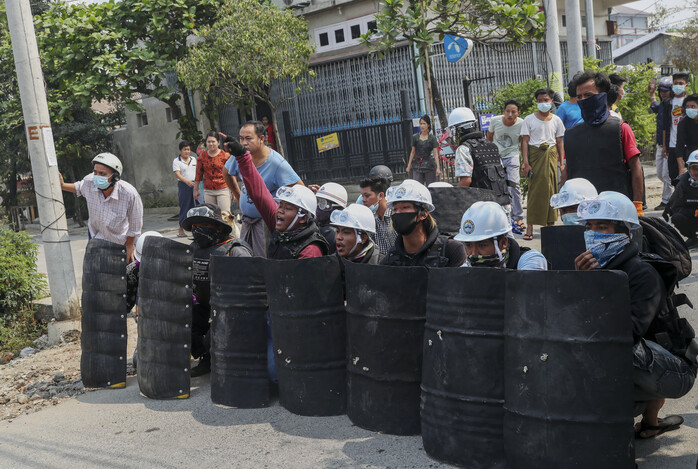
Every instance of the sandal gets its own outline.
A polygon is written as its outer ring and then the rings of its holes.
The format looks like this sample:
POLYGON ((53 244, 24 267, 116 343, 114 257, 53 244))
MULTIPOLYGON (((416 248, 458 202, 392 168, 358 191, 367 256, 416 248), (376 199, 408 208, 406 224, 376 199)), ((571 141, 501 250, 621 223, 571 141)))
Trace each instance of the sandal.
POLYGON ((530 241, 534 239, 534 237, 532 233, 530 234, 527 233, 523 235, 523 239, 529 241, 530 241))
POLYGON ((640 423, 640 427, 635 432, 635 439, 651 439, 666 432, 678 429, 684 421, 683 417, 676 415, 671 415, 663 419, 658 417, 658 426, 646 425, 643 419, 640 423), (656 434, 646 436, 642 436, 643 431, 657 431, 656 434))

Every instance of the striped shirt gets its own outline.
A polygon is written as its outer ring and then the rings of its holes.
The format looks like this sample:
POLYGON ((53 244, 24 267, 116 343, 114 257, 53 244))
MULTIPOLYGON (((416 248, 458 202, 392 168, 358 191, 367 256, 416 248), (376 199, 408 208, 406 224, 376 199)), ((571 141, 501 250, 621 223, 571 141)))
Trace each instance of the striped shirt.
POLYGON ((141 199, 136 189, 130 184, 121 180, 114 185, 114 190, 106 199, 101 191, 94 186, 92 174, 88 174, 82 181, 75 182, 77 195, 85 197, 89 212, 88 229, 92 237, 102 239, 122 245, 126 243, 127 237, 137 237, 141 232, 143 221, 143 207, 141 199))

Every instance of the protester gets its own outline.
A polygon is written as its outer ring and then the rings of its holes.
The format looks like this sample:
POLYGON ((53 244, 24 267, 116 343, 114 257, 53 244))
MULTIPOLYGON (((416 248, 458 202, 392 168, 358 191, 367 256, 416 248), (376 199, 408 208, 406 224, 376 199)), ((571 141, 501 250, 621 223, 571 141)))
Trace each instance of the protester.
POLYGON ((558 190, 558 178, 557 167, 564 171, 565 148, 563 144, 564 126, 560 118, 551 113, 553 91, 547 88, 543 88, 536 91, 534 95, 537 102, 537 111, 525 118, 521 129, 523 162, 522 171, 524 175, 528 177, 527 225, 524 240, 533 240, 533 225, 553 225, 557 217, 555 210, 549 206, 550 197, 558 190))
POLYGON ((355 263, 378 264, 381 256, 378 248, 370 238, 370 234, 375 234, 375 217, 368 207, 358 204, 351 204, 346 209, 333 211, 331 215, 331 224, 336 230, 336 253, 342 259, 355 263))
MULTIPOLYGON (((255 168, 260 175, 270 195, 281 187, 294 185, 303 183, 297 174, 286 160, 278 153, 265 145, 265 127, 260 121, 248 121, 241 128, 239 132, 239 140, 250 153, 255 168)), ((255 256, 266 257, 269 233, 266 229, 259 208, 255 204, 252 197, 248 193, 248 188, 244 185, 235 192, 237 185, 234 178, 241 174, 238 167, 238 161, 232 157, 227 163, 223 171, 223 175, 234 196, 239 199, 242 215, 241 238, 253 247, 255 256)))
POLYGON ((694 151, 698 149, 698 94, 693 94, 685 97, 683 106, 685 118, 680 121, 677 128, 677 142, 676 147, 677 157, 681 158, 685 161, 694 151))
POLYGON ((470 206, 462 216, 460 229, 454 240, 464 242, 467 257, 463 267, 493 267, 520 270, 547 270, 547 261, 541 253, 533 249, 520 247, 514 239, 508 236, 511 230, 511 226, 506 213, 502 207, 495 202, 487 201, 479 201, 470 206))
POLYGON ((458 186, 481 188, 492 190, 508 205, 510 201, 509 191, 506 180, 507 173, 503 166, 497 145, 485 139, 482 133, 477 130, 477 119, 469 108, 461 107, 453 110, 449 116, 448 128, 452 136, 458 145, 455 154, 455 175, 458 180, 458 186))
MULTIPOLYGON (((321 186, 313 185, 308 187, 315 193, 317 201, 316 220, 320 232, 326 240, 329 246, 329 253, 334 254, 336 250, 335 241, 336 231, 330 221, 331 215, 335 210, 341 210, 347 207, 348 196, 346 189, 339 184, 333 182, 328 182, 321 186)), ((375 222, 373 232, 375 233, 375 222)))
POLYGON ((175 176, 178 180, 178 191, 180 212, 179 215, 179 237, 187 236, 182 227, 182 223, 188 211, 195 206, 194 191, 196 172, 197 158, 191 155, 191 148, 189 142, 182 140, 179 144, 179 156, 173 160, 173 171, 175 176))
POLYGON ((598 194, 594 186, 588 181, 582 178, 568 179, 561 188, 559 193, 553 195, 550 200, 551 207, 558 210, 564 225, 583 225, 584 223, 577 214, 578 204, 585 200, 591 200, 596 198, 598 194))
POLYGON ((272 233, 268 249, 268 257, 272 259, 289 259, 319 257, 328 254, 329 248, 326 240, 320 233, 315 220, 317 205, 315 194, 308 188, 301 184, 279 187, 274 198, 256 167, 250 150, 234 138, 228 138, 225 146, 236 158, 236 169, 242 177, 247 194, 260 214, 262 219, 272 233))
POLYGON ((506 170, 506 176, 509 193, 511 197, 511 218, 518 231, 524 231, 522 199, 520 185, 520 138, 523 121, 519 116, 520 106, 516 100, 509 100, 505 102, 503 115, 492 117, 486 139, 497 146, 503 166, 506 170))
POLYGON ((432 204, 431 194, 425 186, 414 180, 406 179, 398 186, 390 187, 386 193, 388 207, 392 209, 392 226, 399 235, 395 244, 380 262, 385 265, 402 266, 455 267, 462 265, 465 260, 465 251, 462 244, 439 234, 436 223, 430 214, 435 208, 432 204))
POLYGON ((697 235, 698 227, 698 150, 694 150, 687 159, 688 171, 680 176, 676 185, 676 189, 663 213, 664 218, 668 220, 670 215, 672 223, 682 235, 686 237, 686 245, 690 250, 698 246, 698 239, 697 235))
POLYGON ((685 172, 684 156, 680 155, 676 147, 677 143, 678 125, 685 115, 683 111, 683 104, 690 75, 686 73, 675 73, 672 77, 672 89, 673 95, 667 106, 667 112, 664 113, 663 138, 663 143, 664 151, 668 158, 669 174, 672 181, 685 172))
POLYGON ((565 129, 568 129, 583 121, 577 100, 577 95, 576 90, 575 79, 573 78, 568 85, 568 89, 569 99, 560 105, 557 110, 556 114, 562 121, 565 129))
POLYGON ((619 89, 615 84, 611 84, 610 88, 607 94, 607 108, 608 106, 610 116, 616 117, 622 119, 621 114, 613 108, 617 109, 616 103, 620 100, 620 93, 619 89))
POLYGON ((81 181, 73 183, 65 183, 59 172, 61 189, 85 197, 87 203, 89 215, 88 226, 88 237, 102 239, 118 244, 125 245, 127 253, 127 263, 134 262, 135 242, 136 237, 140 235, 143 222, 143 205, 140 196, 135 188, 130 184, 120 179, 123 167, 119 159, 111 153, 101 153, 94 157, 92 161, 94 169, 93 174, 88 175, 81 181))
POLYGON ((371 169, 366 179, 360 181, 361 194, 360 201, 373 212, 375 220, 376 232, 374 239, 382 256, 383 256, 392 248, 396 241, 398 236, 397 232, 393 229, 391 221, 392 209, 387 205, 386 193, 393 178, 392 172, 386 166, 380 165, 371 169))
POLYGON ((265 133, 266 143, 272 150, 277 151, 275 140, 274 129, 273 124, 269 120, 267 116, 263 116, 261 120, 262 123, 265 128, 265 133))
POLYGON ((437 181, 440 176, 441 172, 436 150, 438 143, 436 138, 431 132, 431 118, 426 114, 421 117, 419 122, 420 128, 420 133, 413 135, 412 142, 412 147, 407 166, 405 171, 415 180, 425 185, 437 181), (416 167, 412 165, 416 162, 416 167))
POLYGON ((610 104, 610 110, 613 115, 617 115, 617 117, 622 118, 619 110, 617 104, 623 97, 625 93, 624 85, 628 80, 624 77, 618 74, 614 73, 608 76, 613 88, 615 85, 615 90, 617 94, 610 104))
POLYGON ((647 90, 650 92, 651 101, 650 110, 656 114, 656 140, 657 150, 655 155, 657 176, 663 184, 661 203, 653 209, 658 210, 664 209, 668 203, 673 191, 672 181, 669 175, 668 161, 667 154, 664 152, 663 143, 664 114, 669 112, 673 81, 670 76, 661 77, 657 84, 652 80, 647 90), (655 93, 656 88, 659 92, 660 99, 658 102, 655 93))
MULTIPOLYGON (((211 131, 206 136, 206 150, 201 152, 197 161, 195 182, 204 181, 204 199, 207 204, 213 204, 218 206, 222 210, 230 211, 231 205, 231 193, 226 184, 221 171, 231 155, 220 149, 220 142, 218 133, 211 131)), ((197 184, 194 187, 194 198, 199 198, 199 188, 197 184)))
POLYGON ((666 289, 661 278, 654 267, 640 258, 637 245, 630 242, 629 231, 639 225, 638 215, 633 203, 624 194, 609 191, 600 193, 598 198, 580 203, 577 214, 586 222, 585 242, 587 250, 575 259, 576 269, 581 270, 606 269, 623 271, 628 275, 633 339, 633 364, 635 388, 636 414, 643 414, 642 422, 636 427, 636 438, 650 438, 679 426, 683 418, 658 420, 658 413, 667 398, 680 398, 692 388, 695 378, 695 369, 686 358, 674 354, 657 343, 654 338, 673 331, 663 330, 664 321, 657 320, 660 313, 666 314, 666 289))
POLYGON ((193 256, 193 291, 194 295, 191 332, 192 341, 190 354, 200 362, 190 372, 191 377, 196 377, 209 373, 211 369, 210 342, 206 337, 210 327, 210 283, 209 268, 211 256, 249 257, 253 255, 251 248, 244 241, 230 237, 232 228, 222 217, 221 209, 217 206, 212 204, 206 204, 190 209, 183 223, 184 230, 192 232, 194 241, 191 245, 194 251, 193 256))
POLYGON ((562 172, 563 181, 569 178, 584 178, 591 182, 599 192, 610 190, 622 193, 634 202, 639 215, 643 215, 643 174, 639 158, 640 152, 637 147, 632 129, 627 123, 616 117, 610 116, 607 104, 607 95, 612 85, 606 74, 587 71, 578 76, 576 84, 580 108, 584 122, 566 131, 565 139, 567 166, 562 172))

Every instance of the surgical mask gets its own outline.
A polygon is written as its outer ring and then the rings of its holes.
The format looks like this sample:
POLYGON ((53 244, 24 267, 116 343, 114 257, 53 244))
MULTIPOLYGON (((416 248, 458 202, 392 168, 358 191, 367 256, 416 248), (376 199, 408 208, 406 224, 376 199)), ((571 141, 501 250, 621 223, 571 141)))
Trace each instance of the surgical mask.
POLYGON ((412 233, 420 221, 417 220, 418 212, 408 212, 406 213, 395 213, 391 215, 391 219, 393 227, 396 232, 401 235, 408 235, 412 233))
POLYGON ((673 91, 675 95, 682 95, 685 91, 685 85, 673 85, 672 87, 672 91, 673 91))
POLYGON ((698 116, 698 109, 692 108, 687 108, 686 111, 687 118, 694 119, 698 116))
POLYGON ((552 107, 552 103, 548 102, 544 102, 542 103, 538 103, 537 106, 538 110, 544 113, 550 111, 550 110, 552 107))
POLYGON ((629 235, 622 233, 601 233, 590 230, 586 230, 584 234, 585 244, 587 248, 598 262, 598 268, 603 268, 629 244, 629 235))
POLYGON ((562 221, 564 225, 583 225, 585 224, 581 218, 574 212, 570 212, 572 213, 566 213, 561 216, 562 221))
POLYGON ((105 190, 109 188, 110 186, 109 178, 107 177, 95 175, 93 178, 93 182, 96 188, 100 190, 105 190))
POLYGON ((377 211, 379 207, 379 202, 376 202, 376 203, 370 206, 369 207, 371 211, 375 214, 377 211))
POLYGON ((194 240, 199 247, 206 248, 218 244, 223 234, 217 229, 212 227, 204 226, 192 227, 192 232, 194 240))
POLYGON ((583 121, 589 125, 599 125, 605 122, 609 114, 607 107, 607 93, 599 93, 579 101, 578 102, 583 121))

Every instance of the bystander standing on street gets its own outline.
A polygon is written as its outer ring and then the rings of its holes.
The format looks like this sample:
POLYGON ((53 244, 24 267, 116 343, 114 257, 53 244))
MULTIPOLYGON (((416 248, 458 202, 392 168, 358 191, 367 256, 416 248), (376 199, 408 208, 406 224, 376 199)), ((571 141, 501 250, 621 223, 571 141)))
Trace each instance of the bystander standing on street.
POLYGON ((667 110, 664 114, 663 139, 664 152, 668 157, 669 173, 673 182, 680 175, 686 171, 684 157, 680 155, 676 147, 677 141, 678 125, 685 115, 683 105, 690 76, 686 73, 675 73, 672 77, 673 83, 672 88, 673 96, 667 106, 667 110))
MULTIPOLYGON (((196 182, 204 180, 204 199, 206 203, 217 205, 221 210, 230 211, 231 203, 231 193, 227 186, 222 173, 223 168, 230 155, 224 151, 220 149, 220 142, 218 133, 211 131, 206 136, 206 150, 201 152, 198 159, 196 169, 196 182)), ((194 190, 194 198, 199 198, 199 187, 195 185, 194 190)))
POLYGON ((651 99, 650 110, 656 114, 656 144, 657 148, 655 157, 656 161, 657 178, 663 183, 663 188, 661 196, 661 203, 654 210, 660 210, 666 207, 673 192, 673 187, 668 168, 668 159, 663 147, 664 112, 669 112, 667 109, 670 105, 669 101, 672 93, 672 77, 666 76, 661 78, 658 82, 653 78, 648 88, 651 99), (655 91, 659 91, 659 101, 655 95, 655 91))
POLYGON ((583 121, 577 100, 575 81, 573 77, 568 86, 569 99, 560 105, 557 110, 556 114, 562 121, 565 129, 568 129, 583 121))
POLYGON ((182 237, 186 236, 182 224, 188 211, 195 206, 196 202, 194 198, 194 193, 197 159, 191 155, 191 147, 188 141, 182 141, 179 145, 179 156, 173 160, 173 172, 178 181, 178 193, 180 213, 179 214, 179 231, 178 236, 182 237))
POLYGON ((426 114, 421 117, 419 122, 420 132, 412 136, 412 147, 407 166, 406 171, 415 180, 425 185, 427 185, 438 180, 440 176, 441 172, 436 150, 438 143, 435 136, 431 132, 431 118, 426 114))

